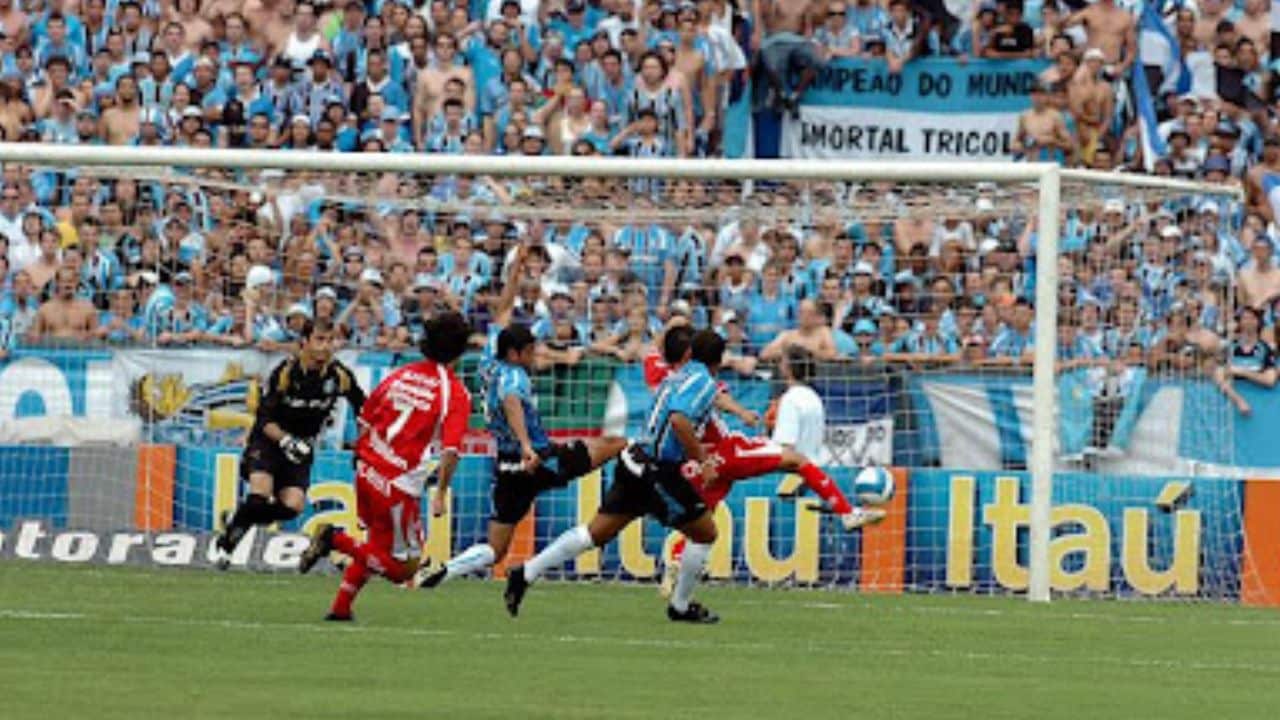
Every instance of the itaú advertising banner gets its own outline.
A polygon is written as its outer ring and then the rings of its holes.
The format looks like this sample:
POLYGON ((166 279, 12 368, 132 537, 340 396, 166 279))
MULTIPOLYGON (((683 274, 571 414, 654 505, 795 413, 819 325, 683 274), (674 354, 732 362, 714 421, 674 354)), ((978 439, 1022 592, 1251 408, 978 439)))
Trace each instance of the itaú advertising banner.
MULTIPOLYGON (((1251 604, 1280 604, 1280 530, 1276 530, 1280 503, 1280 481, 1128 476, 1064 473, 1054 476, 1050 564, 1051 586, 1056 592, 1133 597, 1178 597, 1241 601, 1251 604)), ((924 590, 1023 591, 1027 588, 1029 569, 1030 476, 1019 472, 965 472, 937 470, 912 472, 908 526, 906 587, 924 590)))
POLYGON ((901 73, 891 74, 883 61, 840 59, 827 64, 801 100, 798 117, 784 119, 780 150, 785 158, 855 159, 982 160, 1011 159, 1018 115, 1030 107, 1030 91, 1045 63, 1038 61, 989 62, 976 61, 963 64, 948 60, 920 60, 908 63, 901 73))
MULTIPOLYGON (((41 484, 0 482, 0 557, 59 562, 209 567, 215 559, 212 545, 220 514, 234 508, 240 487, 238 449, 159 446, 170 454, 166 463, 153 462, 133 480, 108 486, 102 483, 104 456, 75 460, 78 450, 50 449, 42 454, 27 448, 0 449, 1 465, 18 473, 41 474, 41 484), (143 513, 138 498, 146 498, 146 508, 163 507, 164 512, 143 513), (90 478, 96 481, 93 495, 78 491, 90 478)), ((778 497, 781 490, 794 491, 799 479, 777 475, 741 482, 714 513, 720 539, 713 548, 707 571, 713 578, 743 582, 833 585, 869 591, 902 591, 909 487, 907 473, 895 470, 895 495, 886 506, 888 517, 873 528, 847 534, 835 516, 815 511, 813 496, 789 500, 778 497)), ((256 528, 230 559, 230 567, 269 571, 293 570, 312 530, 327 521, 360 535, 349 453, 341 451, 317 452, 305 515, 274 528, 256 528)), ((427 538, 423 553, 438 562, 485 538, 491 512, 492 458, 466 455, 458 467, 445 516, 431 517, 427 509, 434 488, 422 496, 427 538)), ((613 473, 608 466, 538 498, 531 513, 518 526, 509 563, 519 563, 571 527, 588 521, 599 507, 613 473)), ((676 536, 650 519, 630 525, 613 544, 581 556, 561 570, 561 577, 597 577, 647 580, 656 578, 676 536)), ((829 468, 836 482, 851 495, 856 468, 829 468)), ((142 461, 129 461, 129 473, 142 461)))

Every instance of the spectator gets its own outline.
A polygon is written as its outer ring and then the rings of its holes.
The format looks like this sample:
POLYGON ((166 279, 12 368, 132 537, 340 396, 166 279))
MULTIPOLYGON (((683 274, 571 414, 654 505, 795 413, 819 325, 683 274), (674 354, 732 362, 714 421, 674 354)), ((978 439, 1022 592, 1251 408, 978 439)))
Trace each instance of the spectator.
POLYGON ((1035 37, 1031 26, 1022 20, 1023 8, 1022 0, 998 0, 998 23, 988 36, 981 55, 986 58, 1009 59, 1019 59, 1031 57, 1035 50, 1035 37))
POLYGON ((1271 242, 1264 234, 1254 234, 1251 244, 1251 259, 1239 270, 1238 281, 1239 298, 1241 306, 1261 309, 1264 303, 1280 294, 1280 269, 1274 259, 1274 247, 1271 242))
POLYGON ((1012 304, 1011 321, 995 335, 988 349, 990 357, 1006 363, 1030 363, 1034 341, 1032 334, 1032 321, 1034 317, 1034 311, 1029 301, 1023 298, 1017 298, 1012 304))
MULTIPOLYGON (((1134 19, 1128 12, 1118 7, 1114 0, 1097 0, 1099 1, 1067 17, 1063 24, 1065 30, 1077 25, 1083 25, 1085 29, 1087 46, 1100 52, 1100 62, 1108 68, 1108 74, 1112 77, 1127 77, 1129 69, 1137 58, 1137 34, 1134 19)), ((1207 0, 1214 3, 1219 0, 1207 0)))
POLYGON ((590 347, 593 352, 608 355, 625 362, 634 361, 642 357, 647 350, 650 329, 648 322, 647 310, 643 307, 633 307, 626 312, 624 319, 617 324, 611 336, 598 341, 590 347))
POLYGON ((1061 112, 1049 104, 1050 87, 1043 85, 1035 85, 1031 92, 1032 108, 1020 114, 1014 142, 1023 159, 1064 163, 1075 144, 1061 112))
POLYGON ((110 294, 109 308, 99 315, 97 327, 94 334, 99 339, 112 344, 119 344, 143 341, 146 335, 141 318, 135 314, 135 299, 132 289, 120 288, 110 294))
POLYGON ((817 43, 825 48, 829 57, 837 58, 846 57, 858 57, 861 53, 861 40, 859 26, 849 22, 849 10, 842 0, 835 0, 828 3, 823 24, 814 32, 814 38, 817 43))
POLYGON ((62 267, 56 273, 56 285, 52 298, 41 305, 28 332, 28 338, 34 342, 53 340, 66 340, 83 343, 92 339, 97 327, 97 314, 92 305, 78 296, 79 278, 71 267, 62 267))
POLYGON ((770 97, 766 104, 779 111, 798 116, 799 99, 816 77, 818 68, 825 62, 824 50, 811 38, 821 4, 815 0, 800 2, 783 2, 779 0, 756 0, 753 46, 760 49, 762 65, 770 97), (793 87, 788 80, 793 76, 799 77, 793 87))
POLYGON ((1233 380, 1239 378, 1269 388, 1275 385, 1277 378, 1275 352, 1271 346, 1260 337, 1264 318, 1262 311, 1251 307, 1245 307, 1240 311, 1237 327, 1237 337, 1230 343, 1227 364, 1214 369, 1214 380, 1243 416, 1251 414, 1251 405, 1233 388, 1233 380))
MULTIPOLYGON (((772 91, 771 104, 792 113, 822 62, 864 58, 895 73, 921 55, 1048 59, 1013 139, 1024 159, 1107 169, 1118 166, 1230 185, 1242 179, 1248 195, 1243 207, 1226 197, 1148 202, 1063 203, 1060 353, 1064 362, 1094 369, 1100 354, 1128 368, 1135 352, 1152 367, 1188 373, 1213 369, 1203 357, 1233 332, 1227 310, 1239 304, 1269 312, 1280 290, 1275 274, 1275 191, 1280 171, 1267 5, 1249 0, 1239 9, 1217 0, 1166 17, 1193 75, 1192 92, 1174 95, 1169 60, 1145 44, 1140 58, 1132 14, 1107 0, 1064 17, 1065 6, 1019 2, 971 3, 952 20, 938 3, 849 1, 725 3, 565 3, 561 13, 532 2, 429 3, 418 13, 401 4, 343 3, 319 15, 311 2, 244 6, 183 0, 165 8, 95 0, 29 18, 15 4, 1 0, 0 127, 6 138, 61 143, 383 152, 617 154, 639 158, 717 155, 752 134, 731 117, 746 90, 772 91), (1145 158, 1126 67, 1141 61, 1150 81, 1164 156, 1145 158)), ((164 179, 7 166, 0 190, 0 327, 18 339, 30 335, 46 284, 49 302, 58 302, 61 274, 78 278, 74 292, 104 309, 92 335, 110 342, 287 348, 304 314, 340 321, 351 347, 407 348, 434 307, 459 308, 482 334, 509 288, 518 320, 540 325, 542 363, 574 362, 584 348, 630 359, 669 316, 724 330, 738 371, 778 358, 784 336, 831 360, 843 356, 867 362, 1020 364, 1028 355, 1035 241, 1027 195, 986 186, 962 188, 944 205, 903 187, 670 180, 424 177, 178 170, 164 179), (503 268, 518 243, 531 243, 527 272, 509 284, 503 268), (500 203, 512 217, 490 214, 500 203)), ((1264 316, 1260 338, 1274 338, 1273 321, 1264 316)))
POLYGON ((760 351, 761 360, 776 361, 787 347, 794 345, 802 347, 819 360, 829 360, 836 357, 836 350, 829 321, 815 300, 803 300, 798 307, 798 326, 781 334, 760 351))
POLYGON ((34 261, 26 265, 26 269, 37 292, 43 292, 46 285, 50 282, 61 265, 61 240, 57 232, 51 229, 45 229, 40 232, 39 239, 39 254, 34 261))

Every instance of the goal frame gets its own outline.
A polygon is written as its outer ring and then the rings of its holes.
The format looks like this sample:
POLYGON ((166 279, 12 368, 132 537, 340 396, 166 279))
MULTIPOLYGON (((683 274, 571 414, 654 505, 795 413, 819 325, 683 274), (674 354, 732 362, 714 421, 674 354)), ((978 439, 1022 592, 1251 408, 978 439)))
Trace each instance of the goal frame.
MULTIPOLYGON (((679 179, 934 183, 983 182, 1035 184, 1038 196, 1037 256, 1058 256, 1063 181, 1189 193, 1232 194, 1232 188, 1158 177, 1062 168, 1050 163, 902 161, 863 161, 585 158, 568 156, 518 157, 468 155, 365 153, 340 154, 311 151, 86 146, 33 143, 0 143, 0 163, 52 166, 255 168, 292 171, 489 175, 506 177, 536 175, 587 176, 611 178, 657 176, 679 179)), ((1029 468, 1031 478, 1028 600, 1045 603, 1051 600, 1049 556, 1054 458, 1054 413, 1039 413, 1040 408, 1054 408, 1058 281, 1057 262, 1036 262, 1033 391, 1034 414, 1029 468)))

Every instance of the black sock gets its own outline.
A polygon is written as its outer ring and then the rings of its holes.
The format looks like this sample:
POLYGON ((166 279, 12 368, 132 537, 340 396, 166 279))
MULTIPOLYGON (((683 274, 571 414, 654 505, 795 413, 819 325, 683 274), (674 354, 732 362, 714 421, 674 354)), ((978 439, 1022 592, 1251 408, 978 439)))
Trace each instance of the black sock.
POLYGON ((266 496, 250 493, 237 509, 230 523, 232 527, 247 529, 254 525, 273 523, 271 506, 266 496))
POLYGON ((269 505, 270 515, 270 520, 267 522, 286 522, 297 517, 299 513, 287 505, 279 502, 269 505))

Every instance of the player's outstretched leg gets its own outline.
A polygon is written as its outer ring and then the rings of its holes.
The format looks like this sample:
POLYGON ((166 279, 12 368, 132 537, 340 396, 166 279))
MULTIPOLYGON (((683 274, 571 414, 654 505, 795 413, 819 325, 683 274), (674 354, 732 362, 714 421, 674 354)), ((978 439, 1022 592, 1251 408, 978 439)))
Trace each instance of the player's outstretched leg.
POLYGON ((216 542, 218 549, 227 554, 232 553, 253 525, 264 525, 291 520, 299 515, 305 501, 305 494, 300 488, 288 487, 282 489, 276 502, 271 502, 270 489, 273 483, 272 476, 264 473, 253 473, 250 477, 250 492, 238 507, 216 542))
POLYGON ((333 549, 353 557, 353 562, 344 572, 343 579, 329 613, 324 619, 342 621, 352 619, 351 607, 356 597, 372 574, 381 575, 394 584, 402 583, 412 577, 417 567, 417 558, 404 561, 396 560, 391 551, 393 533, 389 528, 369 527, 369 542, 359 543, 343 531, 330 528, 325 533, 323 525, 318 531, 308 552, 313 548, 326 554, 333 549))
POLYGON ((504 601, 510 616, 516 617, 528 586, 541 577, 546 571, 560 566, 594 547, 601 547, 615 537, 635 516, 614 515, 598 513, 587 525, 574 527, 564 532, 549 545, 523 565, 512 568, 508 575, 504 601))
POLYGON ((680 530, 689 540, 684 549, 667 610, 670 621, 703 624, 713 624, 719 621, 718 615, 699 603, 692 600, 694 590, 705 568, 712 546, 716 539, 716 530, 713 518, 709 512, 705 512, 695 520, 682 526, 680 530))
MULTIPOLYGON (((487 542, 478 543, 468 548, 431 573, 419 579, 419 588, 433 588, 448 579, 484 571, 504 558, 509 548, 518 520, 526 514, 528 505, 532 503, 533 497, 529 496, 515 506, 514 511, 495 497, 495 505, 498 509, 497 519, 490 521, 487 542)), ((618 455, 626 447, 627 439, 613 436, 603 436, 557 446, 557 452, 566 453, 573 459, 561 460, 560 472, 573 477, 552 482, 564 483, 571 482, 601 466, 618 455)))
POLYGON ((626 447, 628 442, 626 438, 614 436, 603 436, 583 440, 590 457, 590 469, 593 470, 600 467, 620 454, 626 447))
POLYGON ((830 511, 838 515, 846 531, 851 531, 865 525, 877 523, 885 518, 885 511, 877 508, 869 508, 853 505, 843 493, 829 475, 803 455, 792 450, 784 450, 779 469, 785 472, 793 472, 798 474, 806 486, 814 491, 824 502, 830 511))
POLYGON ((390 549, 390 543, 380 543, 373 540, 363 543, 358 543, 343 531, 338 530, 332 533, 332 548, 352 557, 355 561, 363 564, 371 571, 397 584, 408 580, 416 570, 417 560, 400 561, 393 556, 390 549))
MULTIPOLYGON (((434 571, 419 578, 418 587, 428 589, 436 587, 447 579, 483 571, 496 563, 499 557, 492 541, 474 544, 434 571)), ((514 526, 505 526, 508 538, 514 526)), ((495 532, 492 523, 489 532, 491 539, 495 532)))

